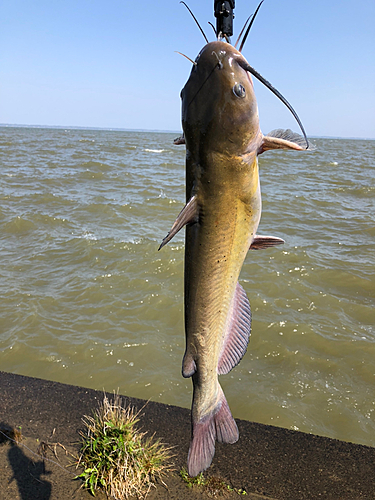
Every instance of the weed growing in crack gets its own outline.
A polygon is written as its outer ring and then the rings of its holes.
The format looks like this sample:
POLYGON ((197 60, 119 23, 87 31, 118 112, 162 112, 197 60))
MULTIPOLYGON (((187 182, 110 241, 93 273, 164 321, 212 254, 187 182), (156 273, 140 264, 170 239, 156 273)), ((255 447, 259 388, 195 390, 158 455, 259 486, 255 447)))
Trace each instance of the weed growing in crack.
POLYGON ((169 463, 171 458, 170 449, 152 437, 146 437, 146 433, 139 430, 137 426, 140 419, 139 413, 129 406, 125 407, 121 398, 117 394, 111 402, 106 396, 93 416, 84 416, 83 421, 86 430, 81 432, 82 442, 77 466, 84 466, 84 471, 76 477, 84 480, 83 487, 88 489, 95 496, 95 490, 100 489, 104 490, 106 494, 120 500, 127 499, 132 496, 136 496, 140 499, 145 498, 156 481, 162 481, 162 476, 172 469, 169 463))

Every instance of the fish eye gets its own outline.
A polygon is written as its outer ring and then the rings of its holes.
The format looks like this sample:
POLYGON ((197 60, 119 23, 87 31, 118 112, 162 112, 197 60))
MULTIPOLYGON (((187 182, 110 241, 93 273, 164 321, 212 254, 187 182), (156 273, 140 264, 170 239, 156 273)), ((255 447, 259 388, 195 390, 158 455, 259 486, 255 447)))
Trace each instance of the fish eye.
POLYGON ((244 87, 241 83, 236 83, 233 87, 233 92, 237 97, 244 98, 246 95, 246 91, 244 87))

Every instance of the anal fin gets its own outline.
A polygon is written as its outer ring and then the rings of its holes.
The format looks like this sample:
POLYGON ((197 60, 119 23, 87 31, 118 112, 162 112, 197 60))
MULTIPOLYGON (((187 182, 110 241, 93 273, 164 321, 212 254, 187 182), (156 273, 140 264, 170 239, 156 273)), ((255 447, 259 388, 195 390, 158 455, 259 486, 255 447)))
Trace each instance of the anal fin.
POLYGON ((176 219, 171 229, 167 235, 163 240, 158 250, 159 250, 171 240, 179 231, 183 227, 189 223, 193 222, 196 218, 198 209, 197 198, 196 194, 192 197, 191 197, 176 219))
POLYGON ((250 304, 245 292, 241 285, 237 283, 232 305, 230 320, 223 341, 223 345, 218 364, 217 370, 219 375, 228 373, 238 364, 246 352, 251 332, 251 313, 250 304))
POLYGON ((251 242, 250 250, 256 250, 263 249, 283 244, 286 242, 282 239, 277 237, 256 235, 254 238, 252 244, 251 242))

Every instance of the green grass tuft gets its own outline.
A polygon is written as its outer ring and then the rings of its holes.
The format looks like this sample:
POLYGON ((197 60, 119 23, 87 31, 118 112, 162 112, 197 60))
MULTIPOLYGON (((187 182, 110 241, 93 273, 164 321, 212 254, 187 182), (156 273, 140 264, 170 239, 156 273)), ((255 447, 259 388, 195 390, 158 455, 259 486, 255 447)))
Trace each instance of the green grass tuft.
POLYGON ((202 472, 198 474, 198 475, 194 477, 190 476, 185 468, 180 469, 180 475, 183 480, 187 485, 188 487, 192 487, 194 485, 202 487, 206 486, 207 482, 202 472))
POLYGON ((82 419, 85 426, 85 432, 81 432, 82 442, 77 466, 84 466, 84 472, 76 477, 84 480, 83 487, 89 490, 94 496, 97 489, 101 489, 108 495, 120 500, 135 496, 141 499, 146 497, 151 488, 158 479, 162 481, 162 476, 172 468, 168 463, 171 458, 170 449, 151 437, 146 438, 146 433, 138 430, 139 412, 135 413, 134 408, 129 406, 125 407, 121 398, 116 394, 112 402, 105 396, 103 401, 92 417, 86 416, 82 419))
POLYGON ((190 476, 185 468, 180 469, 180 475, 183 480, 190 488, 194 486, 201 487, 207 492, 209 496, 214 497, 219 496, 227 492, 234 492, 239 495, 247 495, 247 492, 243 489, 232 488, 231 486, 227 484, 220 478, 215 476, 211 476, 205 477, 202 472, 195 477, 190 476))

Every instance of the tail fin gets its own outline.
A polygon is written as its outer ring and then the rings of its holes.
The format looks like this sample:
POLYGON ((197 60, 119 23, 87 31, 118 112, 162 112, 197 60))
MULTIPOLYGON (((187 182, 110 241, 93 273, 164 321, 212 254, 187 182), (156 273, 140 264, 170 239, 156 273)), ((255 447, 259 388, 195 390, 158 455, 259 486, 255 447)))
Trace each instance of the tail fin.
POLYGON ((188 457, 188 474, 193 477, 198 475, 202 471, 206 470, 211 464, 215 451, 215 441, 232 444, 238 440, 239 435, 237 426, 230 410, 224 394, 219 385, 220 394, 216 408, 209 414, 205 416, 198 422, 193 422, 193 437, 190 445, 188 457))

